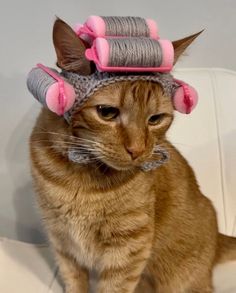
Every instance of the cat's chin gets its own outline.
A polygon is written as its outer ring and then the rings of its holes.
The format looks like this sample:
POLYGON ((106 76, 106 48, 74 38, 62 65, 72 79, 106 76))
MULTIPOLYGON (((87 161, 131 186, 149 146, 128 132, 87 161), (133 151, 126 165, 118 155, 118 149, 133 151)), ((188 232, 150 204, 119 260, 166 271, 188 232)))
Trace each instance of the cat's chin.
POLYGON ((122 167, 118 166, 110 166, 108 167, 112 168, 117 171, 129 171, 134 169, 136 167, 132 166, 127 166, 123 167, 122 165, 122 167))
POLYGON ((138 167, 130 164, 116 164, 113 162, 107 160, 103 160, 102 162, 104 167, 107 168, 108 168, 118 171, 128 171, 133 170, 138 167))

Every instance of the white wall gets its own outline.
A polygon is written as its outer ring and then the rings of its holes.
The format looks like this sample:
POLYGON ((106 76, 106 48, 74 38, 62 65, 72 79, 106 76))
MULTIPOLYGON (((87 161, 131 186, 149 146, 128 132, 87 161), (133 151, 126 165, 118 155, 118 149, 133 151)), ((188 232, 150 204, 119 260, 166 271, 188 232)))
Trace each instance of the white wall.
POLYGON ((84 1, 74 0, 43 0, 39 1, 27 0, 0 0, 0 98, 1 102, 0 113, 0 229, 0 235, 23 240, 39 242, 43 239, 39 226, 39 219, 34 204, 34 199, 29 172, 27 142, 29 134, 39 107, 27 91, 25 84, 25 76, 32 66, 39 61, 52 66, 55 62, 55 54, 53 49, 51 37, 52 25, 56 15, 60 17, 72 25, 79 21, 83 22, 90 14, 107 15, 137 15, 152 18, 158 21, 162 36, 166 38, 177 39, 196 32, 204 28, 207 29, 189 51, 189 56, 182 59, 178 66, 183 67, 223 67, 236 70, 236 60, 235 56, 236 42, 235 28, 236 24, 236 0, 230 0, 134 0, 120 0, 116 1, 106 0, 88 0, 84 1))

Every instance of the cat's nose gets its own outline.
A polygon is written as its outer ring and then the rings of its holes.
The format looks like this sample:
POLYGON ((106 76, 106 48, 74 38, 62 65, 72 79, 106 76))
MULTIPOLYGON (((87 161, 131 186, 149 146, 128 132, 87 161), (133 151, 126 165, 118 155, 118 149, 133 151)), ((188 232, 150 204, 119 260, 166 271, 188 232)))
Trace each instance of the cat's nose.
POLYGON ((130 155, 133 160, 137 159, 139 157, 144 153, 145 149, 145 147, 143 146, 134 145, 132 146, 126 146, 126 150, 129 155, 130 155))

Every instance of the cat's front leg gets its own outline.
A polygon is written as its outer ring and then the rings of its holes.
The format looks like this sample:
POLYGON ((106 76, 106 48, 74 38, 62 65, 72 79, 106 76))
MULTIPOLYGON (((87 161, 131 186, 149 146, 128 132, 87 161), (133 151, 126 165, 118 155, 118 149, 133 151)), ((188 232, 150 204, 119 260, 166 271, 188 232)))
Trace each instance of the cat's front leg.
POLYGON ((59 266, 59 270, 65 286, 65 293, 88 293, 88 271, 84 268, 83 268, 70 256, 61 251, 57 250, 55 252, 57 261, 59 266))
POLYGON ((136 287, 140 280, 142 274, 146 266, 148 258, 150 257, 151 247, 151 242, 149 236, 145 242, 140 246, 138 246, 127 254, 127 247, 129 244, 126 246, 118 248, 113 248, 110 253, 113 253, 113 256, 109 255, 105 256, 106 257, 105 264, 99 275, 98 289, 97 293, 133 293, 136 287))

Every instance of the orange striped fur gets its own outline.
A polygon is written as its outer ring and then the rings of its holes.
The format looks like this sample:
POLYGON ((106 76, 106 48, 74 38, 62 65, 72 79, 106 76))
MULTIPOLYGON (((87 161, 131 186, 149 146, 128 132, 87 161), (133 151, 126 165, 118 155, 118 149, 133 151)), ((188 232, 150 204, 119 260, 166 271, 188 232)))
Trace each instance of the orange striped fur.
MULTIPOLYGON (((41 112, 31 135, 30 143, 32 170, 37 197, 46 229, 56 257, 65 286, 66 293, 88 293, 88 272, 95 271, 98 277, 97 292, 102 293, 168 293, 213 292, 212 283, 212 269, 215 262, 219 260, 224 240, 219 241, 215 211, 210 201, 201 194, 193 172, 187 162, 177 150, 166 140, 165 135, 173 120, 173 108, 170 97, 166 97, 159 85, 146 81, 120 82, 103 88, 92 97, 73 117, 71 125, 67 124, 65 120, 45 109, 41 112), (170 153, 170 160, 158 169, 148 172, 141 172, 138 166, 153 157, 152 153, 154 145, 160 145, 170 153), (87 165, 79 165, 68 160, 67 153, 70 146, 75 147, 82 144, 86 148, 96 152, 98 158, 87 165), (97 114, 96 105, 107 104, 119 109, 121 114, 113 121, 105 121, 97 114), (160 113, 164 114, 156 125, 148 125, 148 118, 152 115, 160 113)), ((67 69, 71 67, 68 59, 62 58, 65 48, 59 48, 71 43, 67 38, 68 25, 57 19, 54 28, 57 32, 54 42, 58 56, 58 65, 62 67, 67 62, 67 69)), ((69 37, 73 39, 73 34, 70 30, 69 37)), ((89 65, 84 66, 88 72, 89 65)))

